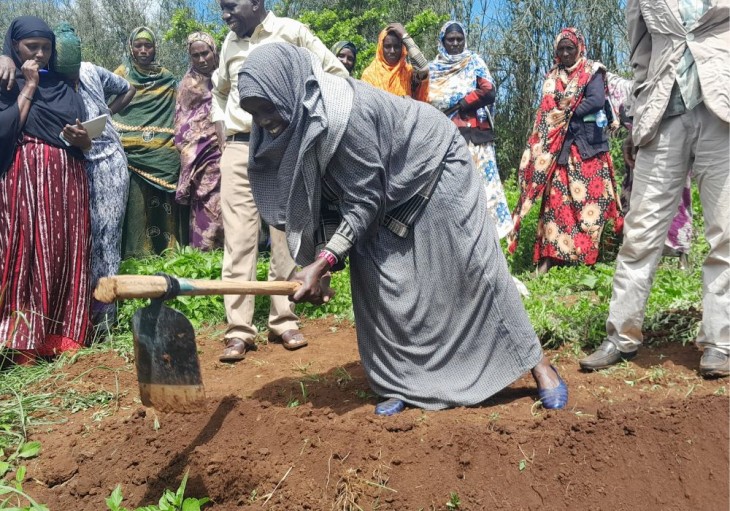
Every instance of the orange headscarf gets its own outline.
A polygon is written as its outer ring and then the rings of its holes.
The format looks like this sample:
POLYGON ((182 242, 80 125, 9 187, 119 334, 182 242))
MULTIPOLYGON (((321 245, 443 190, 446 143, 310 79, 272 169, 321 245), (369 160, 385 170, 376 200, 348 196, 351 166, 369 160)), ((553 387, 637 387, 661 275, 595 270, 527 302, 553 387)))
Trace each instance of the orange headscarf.
POLYGON ((379 35, 375 59, 363 72, 361 79, 366 82, 378 88, 399 96, 409 96, 421 101, 428 101, 428 78, 422 81, 414 93, 412 89, 413 66, 406 61, 407 51, 403 44, 401 57, 395 65, 388 64, 383 55, 384 38, 390 33, 385 28, 379 35))

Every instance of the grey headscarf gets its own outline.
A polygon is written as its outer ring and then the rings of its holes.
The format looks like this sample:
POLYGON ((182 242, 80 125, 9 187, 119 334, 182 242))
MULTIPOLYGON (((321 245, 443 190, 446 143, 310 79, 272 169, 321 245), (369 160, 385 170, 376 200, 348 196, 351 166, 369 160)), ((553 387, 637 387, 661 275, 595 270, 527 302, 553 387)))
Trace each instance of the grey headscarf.
POLYGON ((288 246, 296 262, 301 265, 309 264, 315 259, 314 232, 318 224, 321 201, 321 178, 343 135, 348 123, 353 101, 353 89, 345 79, 326 74, 316 56, 307 50, 287 43, 270 43, 253 50, 238 74, 238 88, 240 98, 258 97, 272 102, 289 125, 276 139, 257 125, 252 126, 249 165, 249 178, 257 207, 262 217, 269 225, 286 230, 288 246))

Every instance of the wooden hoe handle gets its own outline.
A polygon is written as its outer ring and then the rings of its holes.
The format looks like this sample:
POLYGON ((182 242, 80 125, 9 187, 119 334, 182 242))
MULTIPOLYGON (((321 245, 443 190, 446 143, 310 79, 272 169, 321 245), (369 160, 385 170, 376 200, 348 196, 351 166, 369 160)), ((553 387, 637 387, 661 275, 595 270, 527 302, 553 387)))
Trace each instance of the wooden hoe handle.
MULTIPOLYGON (((205 280, 178 278, 180 289, 179 295, 216 295, 223 294, 258 295, 293 295, 298 289, 301 283, 284 281, 243 281, 205 280)), ((94 297, 102 303, 111 303, 117 300, 136 298, 162 298, 166 293, 168 288, 167 279, 163 276, 121 275, 101 278, 94 292, 94 297)))

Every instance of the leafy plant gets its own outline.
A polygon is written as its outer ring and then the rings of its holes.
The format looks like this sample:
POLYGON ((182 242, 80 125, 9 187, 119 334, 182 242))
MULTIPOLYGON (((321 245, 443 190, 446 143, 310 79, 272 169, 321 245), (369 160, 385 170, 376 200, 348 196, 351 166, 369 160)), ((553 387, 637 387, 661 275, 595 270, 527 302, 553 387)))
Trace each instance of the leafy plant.
POLYGON ((174 9, 170 21, 170 28, 163 34, 163 41, 172 41, 178 44, 186 44, 188 35, 194 32, 201 31, 209 33, 215 40, 219 49, 228 32, 227 26, 217 23, 200 21, 196 16, 192 9, 188 7, 174 9))
MULTIPOLYGON (((184 497, 184 493, 189 474, 187 470, 177 491, 166 490, 160 499, 158 505, 153 505, 136 508, 136 511, 200 511, 204 505, 211 500, 206 497, 202 498, 184 497)), ((128 511, 127 508, 121 506, 123 499, 121 485, 117 485, 110 496, 105 501, 109 511, 128 511)))
POLYGON ((41 447, 40 441, 32 441, 30 442, 24 442, 20 443, 14 453, 5 458, 5 454, 3 449, 0 449, 0 478, 4 477, 9 471, 13 469, 15 463, 20 460, 34 458, 39 454, 41 447))
POLYGON ((16 471, 14 480, 10 486, 4 482, 0 483, 0 498, 5 495, 11 495, 0 502, 0 509, 7 511, 49 511, 47 506, 37 503, 34 499, 24 492, 22 484, 25 481, 26 467, 21 465, 16 471), (26 500, 29 505, 23 505, 26 500), (14 497, 15 503, 11 504, 14 497))
MULTIPOLYGON (((167 273, 171 275, 194 279, 220 279, 222 268, 222 251, 203 252, 191 247, 180 247, 166 251, 162 256, 155 256, 139 259, 132 258, 124 260, 120 267, 120 274, 128 274, 151 275, 161 272, 167 273)), ((168 305, 184 314, 196 328, 204 324, 213 324, 225 321, 225 314, 222 295, 217 295, 200 297, 180 296, 170 301, 168 305)), ((127 300, 121 304, 119 311, 119 325, 124 330, 128 330, 131 318, 135 311, 149 303, 145 300, 127 300)))

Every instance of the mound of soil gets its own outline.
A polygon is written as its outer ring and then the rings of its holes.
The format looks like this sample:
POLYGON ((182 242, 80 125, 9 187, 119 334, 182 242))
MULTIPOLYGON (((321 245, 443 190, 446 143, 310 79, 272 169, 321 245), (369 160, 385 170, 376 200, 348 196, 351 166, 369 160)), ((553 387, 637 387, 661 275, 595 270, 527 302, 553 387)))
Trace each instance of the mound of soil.
POLYGON ((44 447, 40 457, 30 462, 25 491, 54 510, 105 510, 104 500, 120 482, 128 509, 156 502, 166 488, 177 489, 185 471, 190 471, 186 495, 213 499, 207 509, 328 510, 333 509, 446 510, 449 501, 462 510, 503 509, 728 510, 728 382, 702 380, 695 375, 700 354, 693 348, 665 343, 644 349, 634 361, 614 370, 591 374, 580 373, 574 356, 567 353, 551 353, 571 391, 570 409, 556 413, 535 407, 534 383, 527 376, 479 407, 432 412, 411 409, 388 419, 373 415, 376 398, 371 395, 360 364, 352 325, 325 320, 305 324, 310 346, 291 353, 276 345, 264 345, 236 365, 219 364, 220 332, 210 330, 199 335, 200 357, 209 403, 198 415, 160 414, 139 404, 133 367, 110 351, 78 359, 63 380, 85 392, 105 389, 117 397, 107 408, 69 414, 65 423, 32 434, 44 447))

